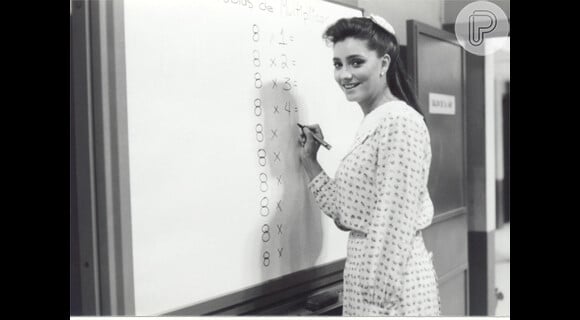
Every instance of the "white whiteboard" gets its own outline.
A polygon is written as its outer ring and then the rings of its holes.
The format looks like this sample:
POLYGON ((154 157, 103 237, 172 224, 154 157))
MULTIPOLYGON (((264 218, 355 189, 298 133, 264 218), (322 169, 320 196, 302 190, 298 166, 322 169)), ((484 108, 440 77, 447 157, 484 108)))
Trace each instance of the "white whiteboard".
POLYGON ((281 276, 345 258, 347 233, 338 230, 330 219, 322 215, 307 189, 307 180, 298 158, 298 129, 296 122, 321 124, 327 141, 333 146, 332 150, 320 149, 319 160, 331 177, 351 142, 363 116, 358 105, 348 102, 333 78, 332 51, 321 37, 325 27, 341 17, 361 16, 361 11, 324 1, 192 0, 124 0, 124 13, 129 145, 134 290, 136 315, 158 315, 241 290, 281 276))

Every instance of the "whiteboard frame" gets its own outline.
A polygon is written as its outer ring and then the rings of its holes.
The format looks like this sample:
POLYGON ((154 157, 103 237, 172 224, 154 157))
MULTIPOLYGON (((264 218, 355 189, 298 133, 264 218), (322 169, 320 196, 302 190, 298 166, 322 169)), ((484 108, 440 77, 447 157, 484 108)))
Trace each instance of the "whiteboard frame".
POLYGON ((75 176, 77 189, 74 195, 77 199, 75 208, 71 208, 79 217, 78 229, 79 233, 80 260, 71 262, 80 264, 81 284, 81 310, 83 315, 130 315, 135 313, 131 229, 131 219, 127 114, 125 80, 123 0, 108 1, 74 0, 72 4, 71 21, 71 49, 73 105, 75 120, 75 150, 74 159, 77 170, 75 176))
MULTIPOLYGON (((73 208, 79 215, 78 229, 81 234, 79 241, 81 260, 73 262, 81 264, 82 315, 134 315, 135 311, 130 192, 128 128, 126 89, 124 25, 124 0, 72 0, 71 23, 71 63, 75 66, 72 70, 73 105, 75 117, 75 160, 77 171, 74 178, 78 187, 74 196, 77 200, 77 206, 73 208), (89 267, 83 268, 84 262, 90 262, 89 267)), ((317 290, 341 283, 345 259, 337 261, 270 280, 255 286, 171 312, 166 315, 250 314, 300 294, 304 296, 317 290)), ((364 9, 332 0, 322 0, 327 2, 357 10, 364 16, 364 9)))

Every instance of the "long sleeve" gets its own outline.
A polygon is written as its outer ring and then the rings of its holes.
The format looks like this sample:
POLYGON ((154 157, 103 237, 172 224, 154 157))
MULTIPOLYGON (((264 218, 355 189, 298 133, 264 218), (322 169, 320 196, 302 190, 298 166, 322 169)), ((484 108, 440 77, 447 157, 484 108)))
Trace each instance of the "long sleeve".
POLYGON ((403 275, 410 252, 414 235, 417 229, 416 222, 416 214, 419 207, 420 193, 423 181, 422 176, 422 165, 424 157, 423 140, 426 128, 419 118, 412 118, 398 115, 389 117, 382 123, 378 131, 378 151, 375 189, 376 195, 376 202, 371 213, 371 226, 367 236, 367 244, 364 250, 366 257, 363 298, 370 307, 371 313, 392 312, 398 310, 402 299, 403 275))
POLYGON ((340 191, 335 179, 331 179, 323 170, 307 185, 313 195, 316 202, 323 213, 333 219, 338 228, 344 231, 354 230, 365 233, 367 232, 360 216, 348 215, 343 206, 339 200, 340 196, 340 191))

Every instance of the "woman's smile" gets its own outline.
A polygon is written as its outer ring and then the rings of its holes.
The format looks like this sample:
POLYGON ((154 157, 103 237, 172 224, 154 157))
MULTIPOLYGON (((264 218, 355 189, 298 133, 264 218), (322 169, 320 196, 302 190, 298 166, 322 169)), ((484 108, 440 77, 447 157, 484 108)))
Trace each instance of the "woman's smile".
POLYGON ((360 84, 360 82, 356 82, 354 83, 346 83, 342 84, 342 87, 346 90, 351 90, 356 87, 360 84))

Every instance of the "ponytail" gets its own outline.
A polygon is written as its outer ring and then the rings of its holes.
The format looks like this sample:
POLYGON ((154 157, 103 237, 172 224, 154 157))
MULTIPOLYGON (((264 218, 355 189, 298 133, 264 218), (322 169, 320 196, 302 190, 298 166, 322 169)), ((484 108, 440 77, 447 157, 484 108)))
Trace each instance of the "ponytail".
POLYGON ((387 83, 392 93, 398 98, 406 102, 409 106, 413 107, 416 111, 424 117, 424 114, 419 105, 417 97, 410 83, 410 80, 407 75, 401 59, 398 50, 394 50, 394 57, 391 57, 391 63, 387 72, 387 83))

